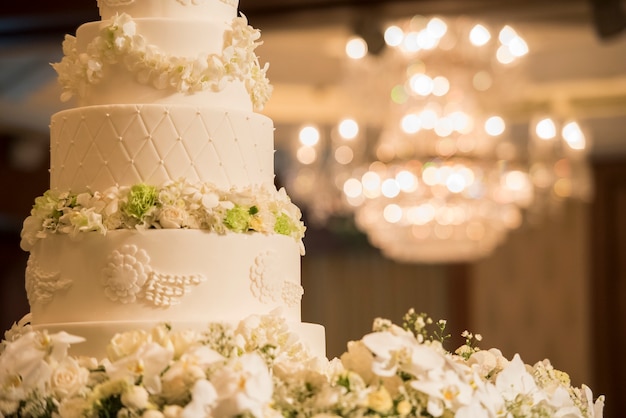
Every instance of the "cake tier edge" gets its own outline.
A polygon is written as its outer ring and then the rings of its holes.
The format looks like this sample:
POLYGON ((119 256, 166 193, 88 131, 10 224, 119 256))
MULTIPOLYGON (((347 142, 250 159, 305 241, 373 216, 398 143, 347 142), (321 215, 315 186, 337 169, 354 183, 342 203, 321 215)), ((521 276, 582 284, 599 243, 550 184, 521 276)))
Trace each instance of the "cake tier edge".
POLYGON ((246 187, 256 184, 274 184, 274 129, 272 120, 263 115, 250 112, 219 110, 214 108, 183 105, 149 105, 108 105, 83 107, 61 111, 52 116, 50 128, 51 142, 50 189, 77 192, 102 191, 115 186, 127 186, 139 183, 158 185, 183 178, 190 182, 207 182, 221 188, 246 187))
POLYGON ((230 321, 279 309, 288 321, 300 323, 302 294, 299 244, 290 237, 276 234, 227 233, 222 235, 202 230, 176 229, 150 229, 146 230, 112 230, 105 235, 95 232, 78 233, 75 237, 64 234, 52 234, 36 242, 31 251, 26 270, 26 287, 34 325, 92 322, 125 321, 131 318, 136 321, 165 321, 186 322, 204 318, 217 321, 230 321))

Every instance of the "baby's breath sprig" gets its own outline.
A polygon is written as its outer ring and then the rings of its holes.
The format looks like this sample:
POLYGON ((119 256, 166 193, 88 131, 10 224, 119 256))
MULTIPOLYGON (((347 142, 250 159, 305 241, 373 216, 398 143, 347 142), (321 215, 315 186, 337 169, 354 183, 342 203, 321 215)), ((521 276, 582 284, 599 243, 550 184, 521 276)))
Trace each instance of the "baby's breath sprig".
POLYGON ((462 332, 461 336, 465 338, 465 344, 460 347, 456 350, 456 354, 461 355, 466 361, 476 352, 480 351, 480 349, 477 345, 478 342, 482 341, 482 334, 475 334, 471 333, 467 330, 462 332))
POLYGON ((412 307, 404 316, 402 325, 404 329, 408 331, 413 333, 420 341, 424 341, 431 338, 427 329, 427 325, 431 325, 433 322, 432 318, 425 313, 416 313, 412 307))

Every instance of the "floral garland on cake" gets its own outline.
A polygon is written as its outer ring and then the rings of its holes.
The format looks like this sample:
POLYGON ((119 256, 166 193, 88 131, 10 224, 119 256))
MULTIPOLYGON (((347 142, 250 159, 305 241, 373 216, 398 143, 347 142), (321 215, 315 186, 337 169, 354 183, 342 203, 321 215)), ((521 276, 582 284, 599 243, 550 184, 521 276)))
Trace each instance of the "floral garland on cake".
POLYGON ((169 182, 160 187, 143 184, 120 187, 112 187, 102 192, 93 192, 74 193, 49 190, 36 199, 30 214, 24 222, 21 237, 21 247, 28 252, 38 240, 55 233, 74 235, 82 232, 95 231, 104 234, 108 231, 120 229, 205 229, 219 234, 234 233, 258 233, 287 235, 299 242, 302 254, 304 250, 302 240, 306 229, 301 219, 301 211, 289 198, 284 188, 278 190, 272 185, 262 185, 241 189, 221 190, 209 183, 192 184, 182 180, 169 182))
POLYGON ((302 417, 325 418, 354 417, 400 417, 459 418, 490 417, 523 418, 538 417, 601 418, 603 413, 604 396, 595 399, 589 387, 573 387, 566 373, 553 368, 548 359, 531 366, 524 364, 518 354, 508 361, 498 349, 480 350, 476 345, 481 336, 465 332, 466 343, 453 353, 443 349, 445 321, 434 322, 425 315, 411 311, 405 315, 403 328, 383 319, 374 320, 373 332, 348 344, 348 350, 339 358, 331 360, 313 357, 278 313, 246 318, 236 328, 217 323, 208 324, 204 331, 174 330, 165 324, 157 326, 150 331, 134 331, 116 335, 107 345, 107 359, 68 356, 68 348, 85 340, 64 332, 49 334, 45 331, 34 331, 24 320, 6 333, 6 339, 0 345, 0 417, 114 417, 171 418, 204 417, 302 417), (434 334, 427 330, 428 326, 436 327, 434 334))
POLYGON ((76 47, 77 41, 73 35, 66 35, 63 45, 64 56, 60 62, 52 65, 58 74, 58 79, 63 88, 61 100, 66 101, 75 95, 83 96, 88 85, 98 83, 104 76, 104 69, 107 64, 122 64, 131 72, 135 73, 139 82, 152 85, 158 89, 173 88, 182 93, 189 93, 208 90, 221 91, 229 80, 239 80, 244 82, 256 110, 261 110, 271 94, 272 89, 266 74, 269 64, 261 68, 254 50, 259 45, 260 31, 248 25, 247 18, 242 15, 233 19, 230 28, 224 32, 224 46, 221 54, 202 54, 195 57, 184 57, 170 56, 155 46, 148 44, 144 37, 136 32, 136 24, 128 14, 116 14, 108 24, 101 27, 99 35, 89 43, 85 52, 79 53, 76 47))

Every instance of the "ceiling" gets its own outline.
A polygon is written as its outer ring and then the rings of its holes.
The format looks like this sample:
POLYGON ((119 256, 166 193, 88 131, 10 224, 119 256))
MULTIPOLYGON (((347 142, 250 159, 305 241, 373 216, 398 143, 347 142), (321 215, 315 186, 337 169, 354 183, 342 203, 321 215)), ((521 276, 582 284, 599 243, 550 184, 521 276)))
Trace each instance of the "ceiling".
MULTIPOLYGON (((343 72, 345 42, 357 23, 380 24, 399 17, 417 14, 468 15, 492 22, 514 25, 527 41, 531 51, 527 60, 524 93, 515 98, 520 113, 539 108, 568 112, 585 119, 593 132, 594 154, 605 155, 626 151, 626 36, 623 0, 440 0, 384 1, 350 0, 240 0, 240 8, 253 26, 261 29, 264 43, 257 51, 262 61, 271 63, 269 77, 274 87, 274 93, 264 112, 275 120, 278 142, 288 131, 280 128, 305 122, 334 123, 348 112, 357 117, 364 114, 361 106, 345 94, 341 87, 343 72)), ((25 1, 4 1, 0 7, 0 133, 14 132, 45 136, 50 115, 61 109, 54 71, 48 63, 61 59, 61 42, 65 33, 73 33, 80 23, 99 19, 94 0, 31 0, 25 1)))

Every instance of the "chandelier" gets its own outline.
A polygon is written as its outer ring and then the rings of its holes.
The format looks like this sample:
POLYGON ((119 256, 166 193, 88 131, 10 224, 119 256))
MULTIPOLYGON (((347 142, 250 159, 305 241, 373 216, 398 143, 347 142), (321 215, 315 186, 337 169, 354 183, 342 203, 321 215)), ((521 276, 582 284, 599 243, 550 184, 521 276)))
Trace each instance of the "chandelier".
POLYGON ((515 99, 528 45, 510 25, 495 29, 463 19, 449 20, 417 16, 389 26, 383 33, 387 48, 378 55, 367 54, 367 44, 358 36, 348 42, 346 51, 354 60, 347 63, 345 88, 366 106, 371 106, 385 115, 375 127, 366 122, 347 118, 325 132, 311 125, 301 128, 290 187, 292 196, 307 209, 313 221, 322 223, 332 216, 350 214, 372 244, 381 249, 384 255, 397 261, 430 263, 472 261, 488 255, 507 238, 508 233, 523 223, 525 213, 541 213, 553 202, 572 197, 588 199, 592 191, 585 155, 588 146, 588 135, 577 121, 536 114, 531 120, 515 110, 515 99), (519 135, 519 126, 529 127, 519 135))

